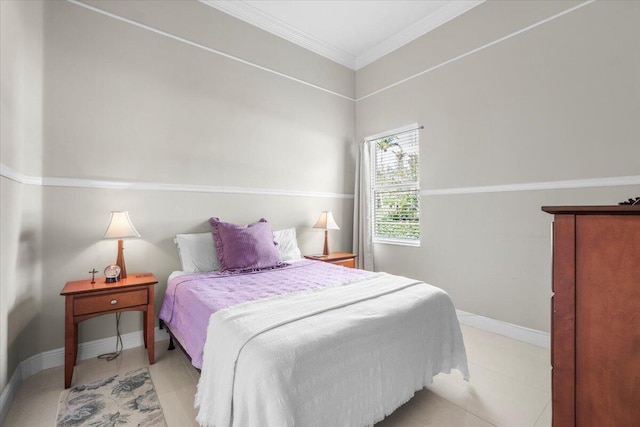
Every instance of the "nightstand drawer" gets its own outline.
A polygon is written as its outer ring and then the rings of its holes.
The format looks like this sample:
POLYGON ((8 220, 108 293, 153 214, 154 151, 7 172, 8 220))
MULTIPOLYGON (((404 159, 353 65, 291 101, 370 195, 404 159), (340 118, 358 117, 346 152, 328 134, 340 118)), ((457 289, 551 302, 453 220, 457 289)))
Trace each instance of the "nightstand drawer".
POLYGON ((146 289, 142 290, 128 291, 98 295, 94 295, 83 297, 76 297, 74 303, 74 316, 113 310, 143 305, 148 304, 148 291, 146 289))
POLYGON ((355 268, 356 267, 355 263, 355 259, 352 258, 350 259, 335 261, 330 261, 331 264, 338 265, 351 268, 355 268))

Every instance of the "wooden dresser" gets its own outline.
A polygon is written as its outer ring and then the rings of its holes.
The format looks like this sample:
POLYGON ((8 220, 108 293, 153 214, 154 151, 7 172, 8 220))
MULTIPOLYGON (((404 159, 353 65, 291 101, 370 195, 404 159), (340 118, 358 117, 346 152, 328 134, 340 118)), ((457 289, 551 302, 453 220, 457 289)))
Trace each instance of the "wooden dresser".
POLYGON ((543 207, 543 211, 554 215, 553 234, 553 284, 551 336, 553 427, 631 427, 640 425, 640 206, 613 206, 543 207))

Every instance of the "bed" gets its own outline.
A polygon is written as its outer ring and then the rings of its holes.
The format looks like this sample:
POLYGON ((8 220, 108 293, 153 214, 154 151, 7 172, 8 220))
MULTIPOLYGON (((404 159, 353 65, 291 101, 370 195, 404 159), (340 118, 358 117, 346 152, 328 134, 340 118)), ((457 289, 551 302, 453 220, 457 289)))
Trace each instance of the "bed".
POLYGON ((409 278, 348 268, 311 260, 289 260, 274 268, 236 273, 222 272, 176 272, 171 275, 159 315, 161 322, 189 356, 193 365, 201 371, 195 403, 199 410, 197 421, 204 426, 366 426, 378 422, 408 400, 440 373, 458 370, 465 379, 469 378, 463 339, 451 299, 442 289, 409 278))

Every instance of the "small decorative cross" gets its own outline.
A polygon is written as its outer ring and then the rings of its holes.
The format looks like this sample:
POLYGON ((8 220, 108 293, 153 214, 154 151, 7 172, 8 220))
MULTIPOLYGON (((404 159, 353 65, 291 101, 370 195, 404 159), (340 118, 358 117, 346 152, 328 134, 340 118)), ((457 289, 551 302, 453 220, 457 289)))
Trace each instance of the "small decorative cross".
POLYGON ((88 273, 92 274, 91 283, 92 284, 96 283, 95 282, 95 275, 98 271, 94 268, 88 273))

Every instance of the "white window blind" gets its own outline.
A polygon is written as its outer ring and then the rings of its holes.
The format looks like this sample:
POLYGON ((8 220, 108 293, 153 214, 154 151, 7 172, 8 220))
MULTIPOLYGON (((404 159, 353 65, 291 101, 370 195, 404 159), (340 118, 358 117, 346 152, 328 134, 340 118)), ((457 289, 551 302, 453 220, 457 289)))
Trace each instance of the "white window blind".
POLYGON ((373 240, 379 242, 419 245, 420 241, 420 195, 419 182, 420 178, 419 159, 419 133, 416 125, 416 129, 394 133, 377 139, 371 139, 373 157, 372 180, 373 240))

